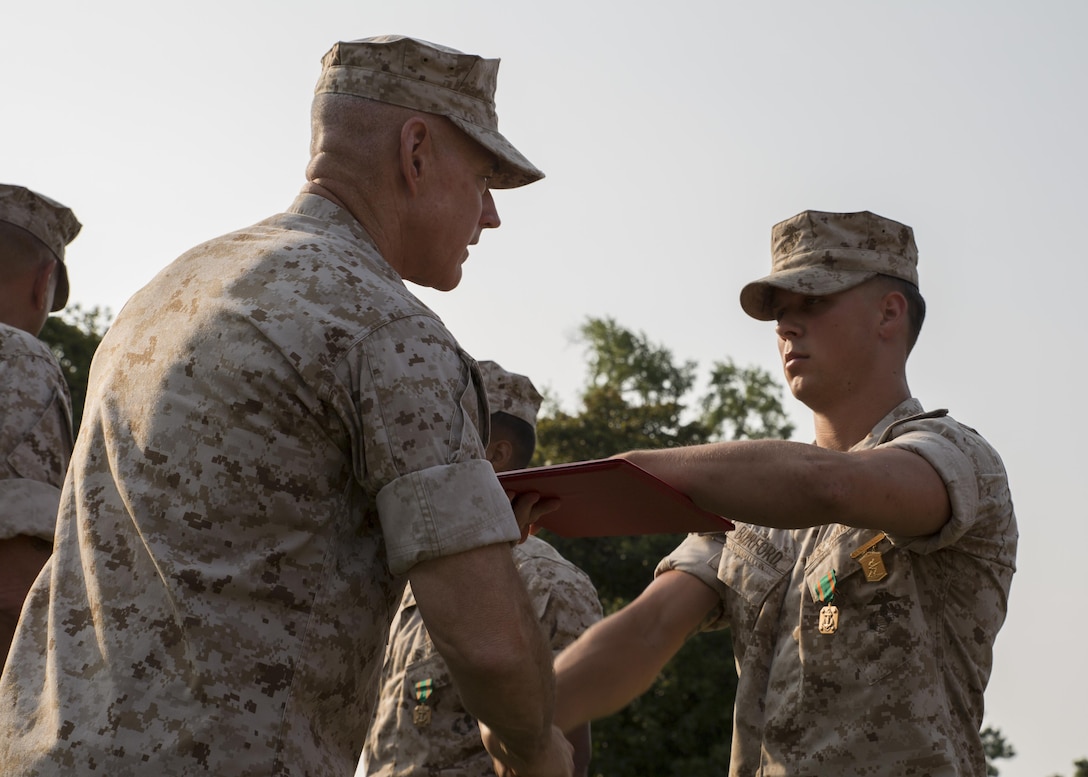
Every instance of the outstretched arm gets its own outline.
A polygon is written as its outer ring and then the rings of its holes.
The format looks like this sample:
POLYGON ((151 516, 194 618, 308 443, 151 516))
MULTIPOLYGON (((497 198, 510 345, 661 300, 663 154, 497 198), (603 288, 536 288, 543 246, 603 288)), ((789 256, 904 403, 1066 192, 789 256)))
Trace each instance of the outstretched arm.
POLYGON ((620 455, 691 497, 700 507, 732 519, 776 528, 797 528, 832 523, 882 530, 905 536, 921 536, 937 532, 952 515, 946 486, 937 471, 920 455, 901 448, 886 447, 846 452, 831 450, 804 443, 773 440, 744 440, 659 450, 638 450, 620 455))
POLYGON ((555 721, 562 730, 569 731, 579 725, 617 712, 648 689, 666 664, 677 652, 719 601, 717 593, 695 577, 679 571, 669 571, 660 575, 630 604, 594 625, 562 652, 556 659, 557 693, 555 721))

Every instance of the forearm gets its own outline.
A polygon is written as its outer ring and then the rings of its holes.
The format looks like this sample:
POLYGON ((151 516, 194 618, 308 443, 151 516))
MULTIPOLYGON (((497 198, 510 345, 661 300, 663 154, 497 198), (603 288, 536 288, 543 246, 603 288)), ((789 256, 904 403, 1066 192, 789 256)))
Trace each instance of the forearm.
POLYGON ((537 750, 548 745, 554 704, 554 678, 551 652, 533 612, 507 546, 492 546, 419 565, 410 572, 413 590, 432 640, 448 665, 466 709, 495 732, 512 755, 531 761, 537 750))
POLYGON ((525 633, 504 640, 502 646, 496 644, 496 653, 486 657, 478 653, 475 660, 460 662, 455 659, 448 661, 464 706, 475 717, 489 726, 503 742, 507 751, 517 758, 526 761, 533 760, 539 750, 547 745, 554 712, 555 684, 550 651, 540 652, 529 631, 534 630, 539 634, 538 623, 524 624, 525 633))
POLYGON ((719 601, 716 592, 693 576, 673 570, 658 576, 636 600, 593 626, 558 655, 556 660, 557 692, 555 721, 562 730, 568 731, 581 724, 613 714, 649 689, 661 671, 719 601))
POLYGON ((555 724, 564 731, 570 731, 582 724, 609 716, 619 711, 649 688, 670 656, 653 653, 640 638, 630 619, 622 617, 622 611, 597 623, 556 657, 557 696, 555 711, 555 724))
POLYGON ((825 481, 817 476, 827 452, 803 443, 761 440, 719 443, 669 449, 632 451, 621 455, 691 497, 700 507, 735 520, 779 527, 793 527, 802 515, 806 518, 818 510, 825 481), (815 490, 807 485, 811 480, 821 486, 815 490))
POLYGON ((670 449, 633 451, 621 455, 691 497, 700 507, 733 520, 779 528, 797 528, 836 523, 914 536, 936 532, 948 519, 951 508, 946 488, 937 472, 923 457, 903 448, 889 447, 843 452, 791 441, 747 440, 670 449))

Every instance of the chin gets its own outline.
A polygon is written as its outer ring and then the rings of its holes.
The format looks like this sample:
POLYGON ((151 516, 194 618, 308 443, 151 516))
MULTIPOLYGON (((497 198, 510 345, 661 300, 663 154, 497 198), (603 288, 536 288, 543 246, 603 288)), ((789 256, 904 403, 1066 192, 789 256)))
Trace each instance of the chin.
POLYGON ((448 292, 458 287, 462 279, 462 275, 459 272, 456 277, 448 279, 443 279, 442 281, 432 284, 431 287, 440 292, 448 292))

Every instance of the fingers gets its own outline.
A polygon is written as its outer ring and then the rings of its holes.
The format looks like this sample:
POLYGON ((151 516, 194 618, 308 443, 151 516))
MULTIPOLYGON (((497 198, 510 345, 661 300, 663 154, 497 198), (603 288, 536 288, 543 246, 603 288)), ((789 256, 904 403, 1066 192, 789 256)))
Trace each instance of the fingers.
POLYGON ((497 735, 481 722, 480 727, 481 737, 487 750, 492 756, 496 773, 500 777, 570 777, 573 772, 573 758, 574 748, 559 729, 553 725, 551 729, 549 742, 530 762, 514 757, 506 751, 497 735), (507 763, 513 760, 515 764, 507 763))
POLYGON ((529 535, 536 534, 540 527, 534 525, 548 514, 553 512, 560 507, 560 500, 556 498, 542 498, 537 492, 529 492, 518 494, 512 491, 506 491, 506 495, 510 500, 521 531, 521 541, 525 540, 529 535))

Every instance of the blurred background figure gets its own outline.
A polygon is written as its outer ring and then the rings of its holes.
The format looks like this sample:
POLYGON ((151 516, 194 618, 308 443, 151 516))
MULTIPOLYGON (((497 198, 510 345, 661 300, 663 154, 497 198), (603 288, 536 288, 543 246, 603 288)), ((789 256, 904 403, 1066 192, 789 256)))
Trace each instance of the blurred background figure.
MULTIPOLYGON (((491 756, 484 750, 476 720, 465 710, 446 667, 429 636, 409 584, 393 623, 381 680, 381 693, 375 720, 368 734, 358 777, 425 777, 447 773, 477 777, 495 775, 491 756)), ((530 594, 534 609, 555 653, 561 650, 602 617, 602 608, 590 577, 539 537, 531 536, 513 549, 516 566, 530 594)), ((485 453, 497 473, 522 468, 529 464, 536 446, 535 425, 542 398, 528 377, 508 372, 493 361, 479 362, 490 411, 490 436, 485 453)), ((586 775, 591 753, 590 724, 586 723, 566 733, 574 747, 574 775, 586 775)))
POLYGON ((58 363, 49 347, 37 338, 49 314, 61 310, 68 301, 69 285, 65 262, 65 248, 77 235, 82 227, 70 209, 49 198, 21 186, 0 183, 0 658, 6 657, 25 597, 51 551, 60 491, 73 447, 70 395, 58 363))

